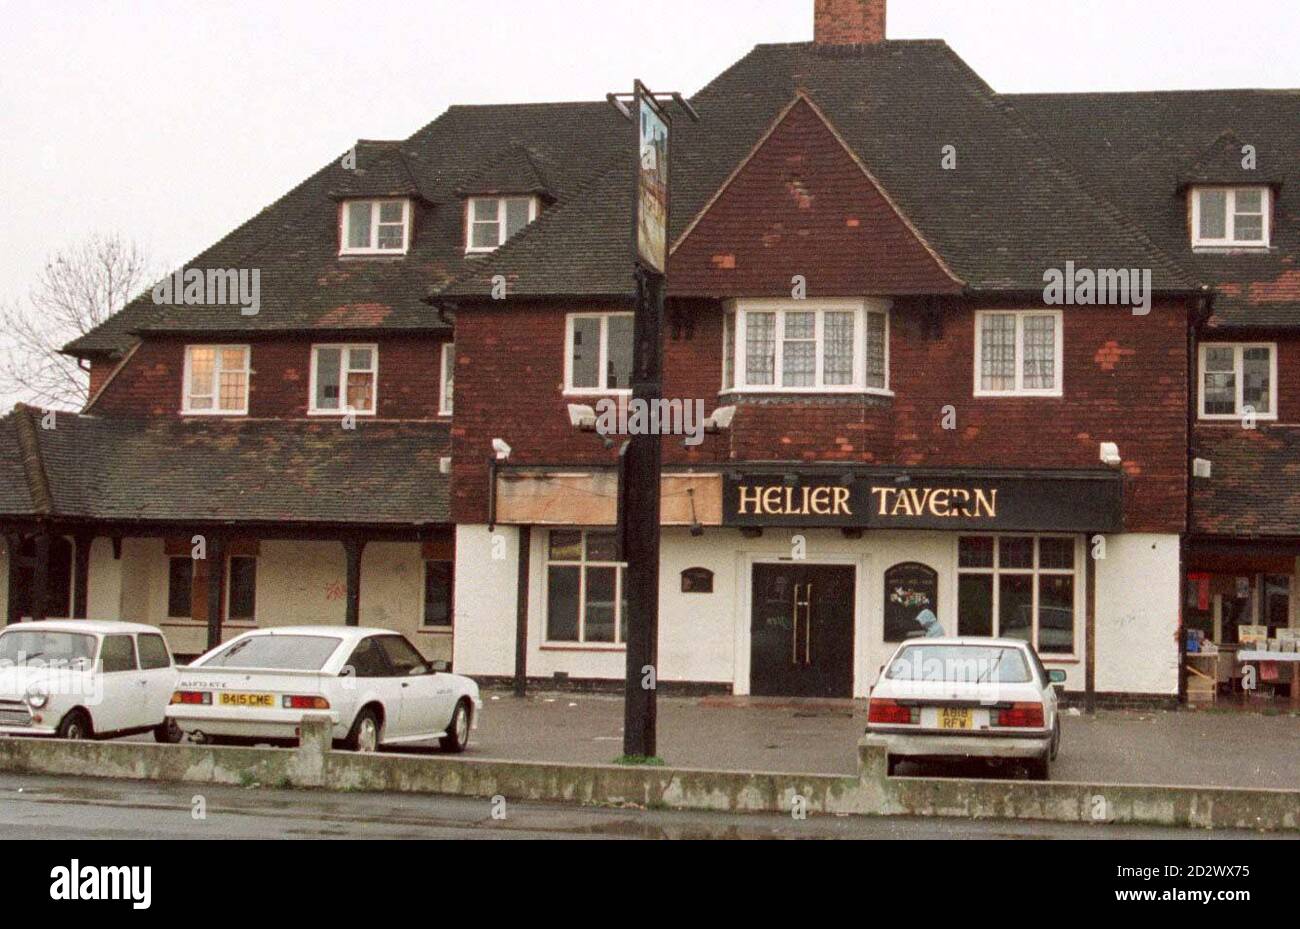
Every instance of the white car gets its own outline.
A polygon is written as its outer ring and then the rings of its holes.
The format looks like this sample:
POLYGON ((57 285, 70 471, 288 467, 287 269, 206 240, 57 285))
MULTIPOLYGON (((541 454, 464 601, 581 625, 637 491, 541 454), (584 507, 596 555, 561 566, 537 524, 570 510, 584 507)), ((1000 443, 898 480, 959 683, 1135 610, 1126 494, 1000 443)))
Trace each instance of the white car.
POLYGON ((1065 683, 1064 671, 1047 672, 1033 649, 1021 639, 937 638, 904 642, 884 668, 870 698, 867 742, 886 747, 891 777, 899 760, 923 761, 968 758, 1013 760, 1026 764, 1032 779, 1047 780, 1060 748, 1061 732, 1055 685, 1065 683))
POLYGON ((180 734, 166 724, 165 712, 174 689, 176 670, 166 640, 156 627, 129 623, 70 620, 31 622, 10 626, 0 633, 0 735, 47 736, 69 739, 104 739, 153 731, 158 742, 176 742, 180 734))
POLYGON ((380 747, 439 740, 444 751, 464 752, 483 705, 479 689, 473 680, 437 670, 404 636, 387 630, 324 626, 275 628, 246 633, 207 653, 180 671, 167 716, 185 733, 201 741, 251 744, 296 742, 304 716, 323 715, 333 723, 335 741, 356 752, 376 752, 380 747))

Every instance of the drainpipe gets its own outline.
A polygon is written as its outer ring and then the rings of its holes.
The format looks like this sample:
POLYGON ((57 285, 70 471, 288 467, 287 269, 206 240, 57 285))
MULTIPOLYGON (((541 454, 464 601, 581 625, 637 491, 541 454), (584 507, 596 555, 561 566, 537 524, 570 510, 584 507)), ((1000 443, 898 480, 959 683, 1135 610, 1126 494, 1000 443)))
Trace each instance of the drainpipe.
POLYGON ((1189 554, 1189 537, 1194 527, 1194 463, 1196 456, 1194 437, 1198 414, 1198 380, 1200 376, 1198 354, 1200 330, 1213 314, 1216 291, 1209 285, 1201 285, 1187 333, 1187 441, 1185 507, 1185 526, 1180 541, 1180 554, 1179 561, 1181 598, 1179 606, 1178 649, 1179 660, 1178 679, 1178 702, 1181 707, 1187 705, 1187 640, 1185 614, 1191 594, 1191 587, 1188 575, 1190 559, 1189 554))

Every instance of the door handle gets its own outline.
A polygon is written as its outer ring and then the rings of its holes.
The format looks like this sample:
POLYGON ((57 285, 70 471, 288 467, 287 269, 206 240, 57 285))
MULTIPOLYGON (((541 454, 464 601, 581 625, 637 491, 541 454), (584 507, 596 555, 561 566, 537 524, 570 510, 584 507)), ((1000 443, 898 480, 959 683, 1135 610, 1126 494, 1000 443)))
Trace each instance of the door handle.
POLYGON ((812 663, 811 644, 811 628, 812 624, 811 615, 811 604, 813 593, 813 586, 810 582, 807 589, 807 598, 805 602, 805 667, 810 667, 812 663))

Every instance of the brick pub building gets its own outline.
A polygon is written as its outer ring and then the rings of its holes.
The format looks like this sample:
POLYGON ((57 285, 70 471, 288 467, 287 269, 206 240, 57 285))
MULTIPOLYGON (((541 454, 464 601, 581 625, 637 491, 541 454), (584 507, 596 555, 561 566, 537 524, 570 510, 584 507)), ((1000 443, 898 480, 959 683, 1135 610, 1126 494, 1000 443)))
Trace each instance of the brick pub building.
MULTIPOLYGON (((727 412, 699 445, 665 437, 659 679, 668 686, 746 695, 864 697, 895 643, 927 631, 1027 637, 1075 693, 1172 702, 1183 692, 1184 622, 1229 645, 1242 627, 1300 628, 1294 587, 1300 549, 1295 429, 1300 291, 1294 206, 1300 95, 1278 92, 998 95, 941 41, 886 41, 884 0, 817 0, 814 42, 758 46, 691 99, 703 120, 675 125, 664 396, 727 412), (1149 280, 1148 304, 1045 301, 1045 273, 1070 267, 1149 280)), ((629 126, 605 102, 453 108, 404 142, 358 142, 355 164, 333 163, 187 266, 262 269, 262 312, 157 305, 147 296, 67 350, 90 364, 93 398, 78 416, 19 408, 2 425, 0 503, 10 621, 35 614, 119 617, 161 624, 184 654, 247 626, 307 622, 392 625, 471 676, 612 685, 624 676, 623 568, 615 561, 616 443, 574 427, 570 409, 630 395, 632 280, 629 253, 631 168, 629 126), (190 558, 195 536, 208 541, 207 559, 190 558)))

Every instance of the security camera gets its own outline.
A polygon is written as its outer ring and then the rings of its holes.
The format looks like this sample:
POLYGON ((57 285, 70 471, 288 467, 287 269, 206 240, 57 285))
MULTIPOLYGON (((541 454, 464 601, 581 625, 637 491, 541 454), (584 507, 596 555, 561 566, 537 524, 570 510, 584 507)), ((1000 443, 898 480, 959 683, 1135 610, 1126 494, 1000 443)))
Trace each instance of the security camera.
POLYGON ((592 406, 570 404, 568 410, 570 421, 573 428, 583 431, 595 431, 597 420, 596 410, 592 406))
POLYGON ((512 453, 512 447, 503 440, 498 438, 493 440, 492 446, 498 461, 505 461, 509 459, 512 453))
POLYGON ((1101 443, 1100 452, 1101 461, 1108 466, 1115 467, 1122 465, 1123 461, 1120 451, 1116 443, 1101 443))

